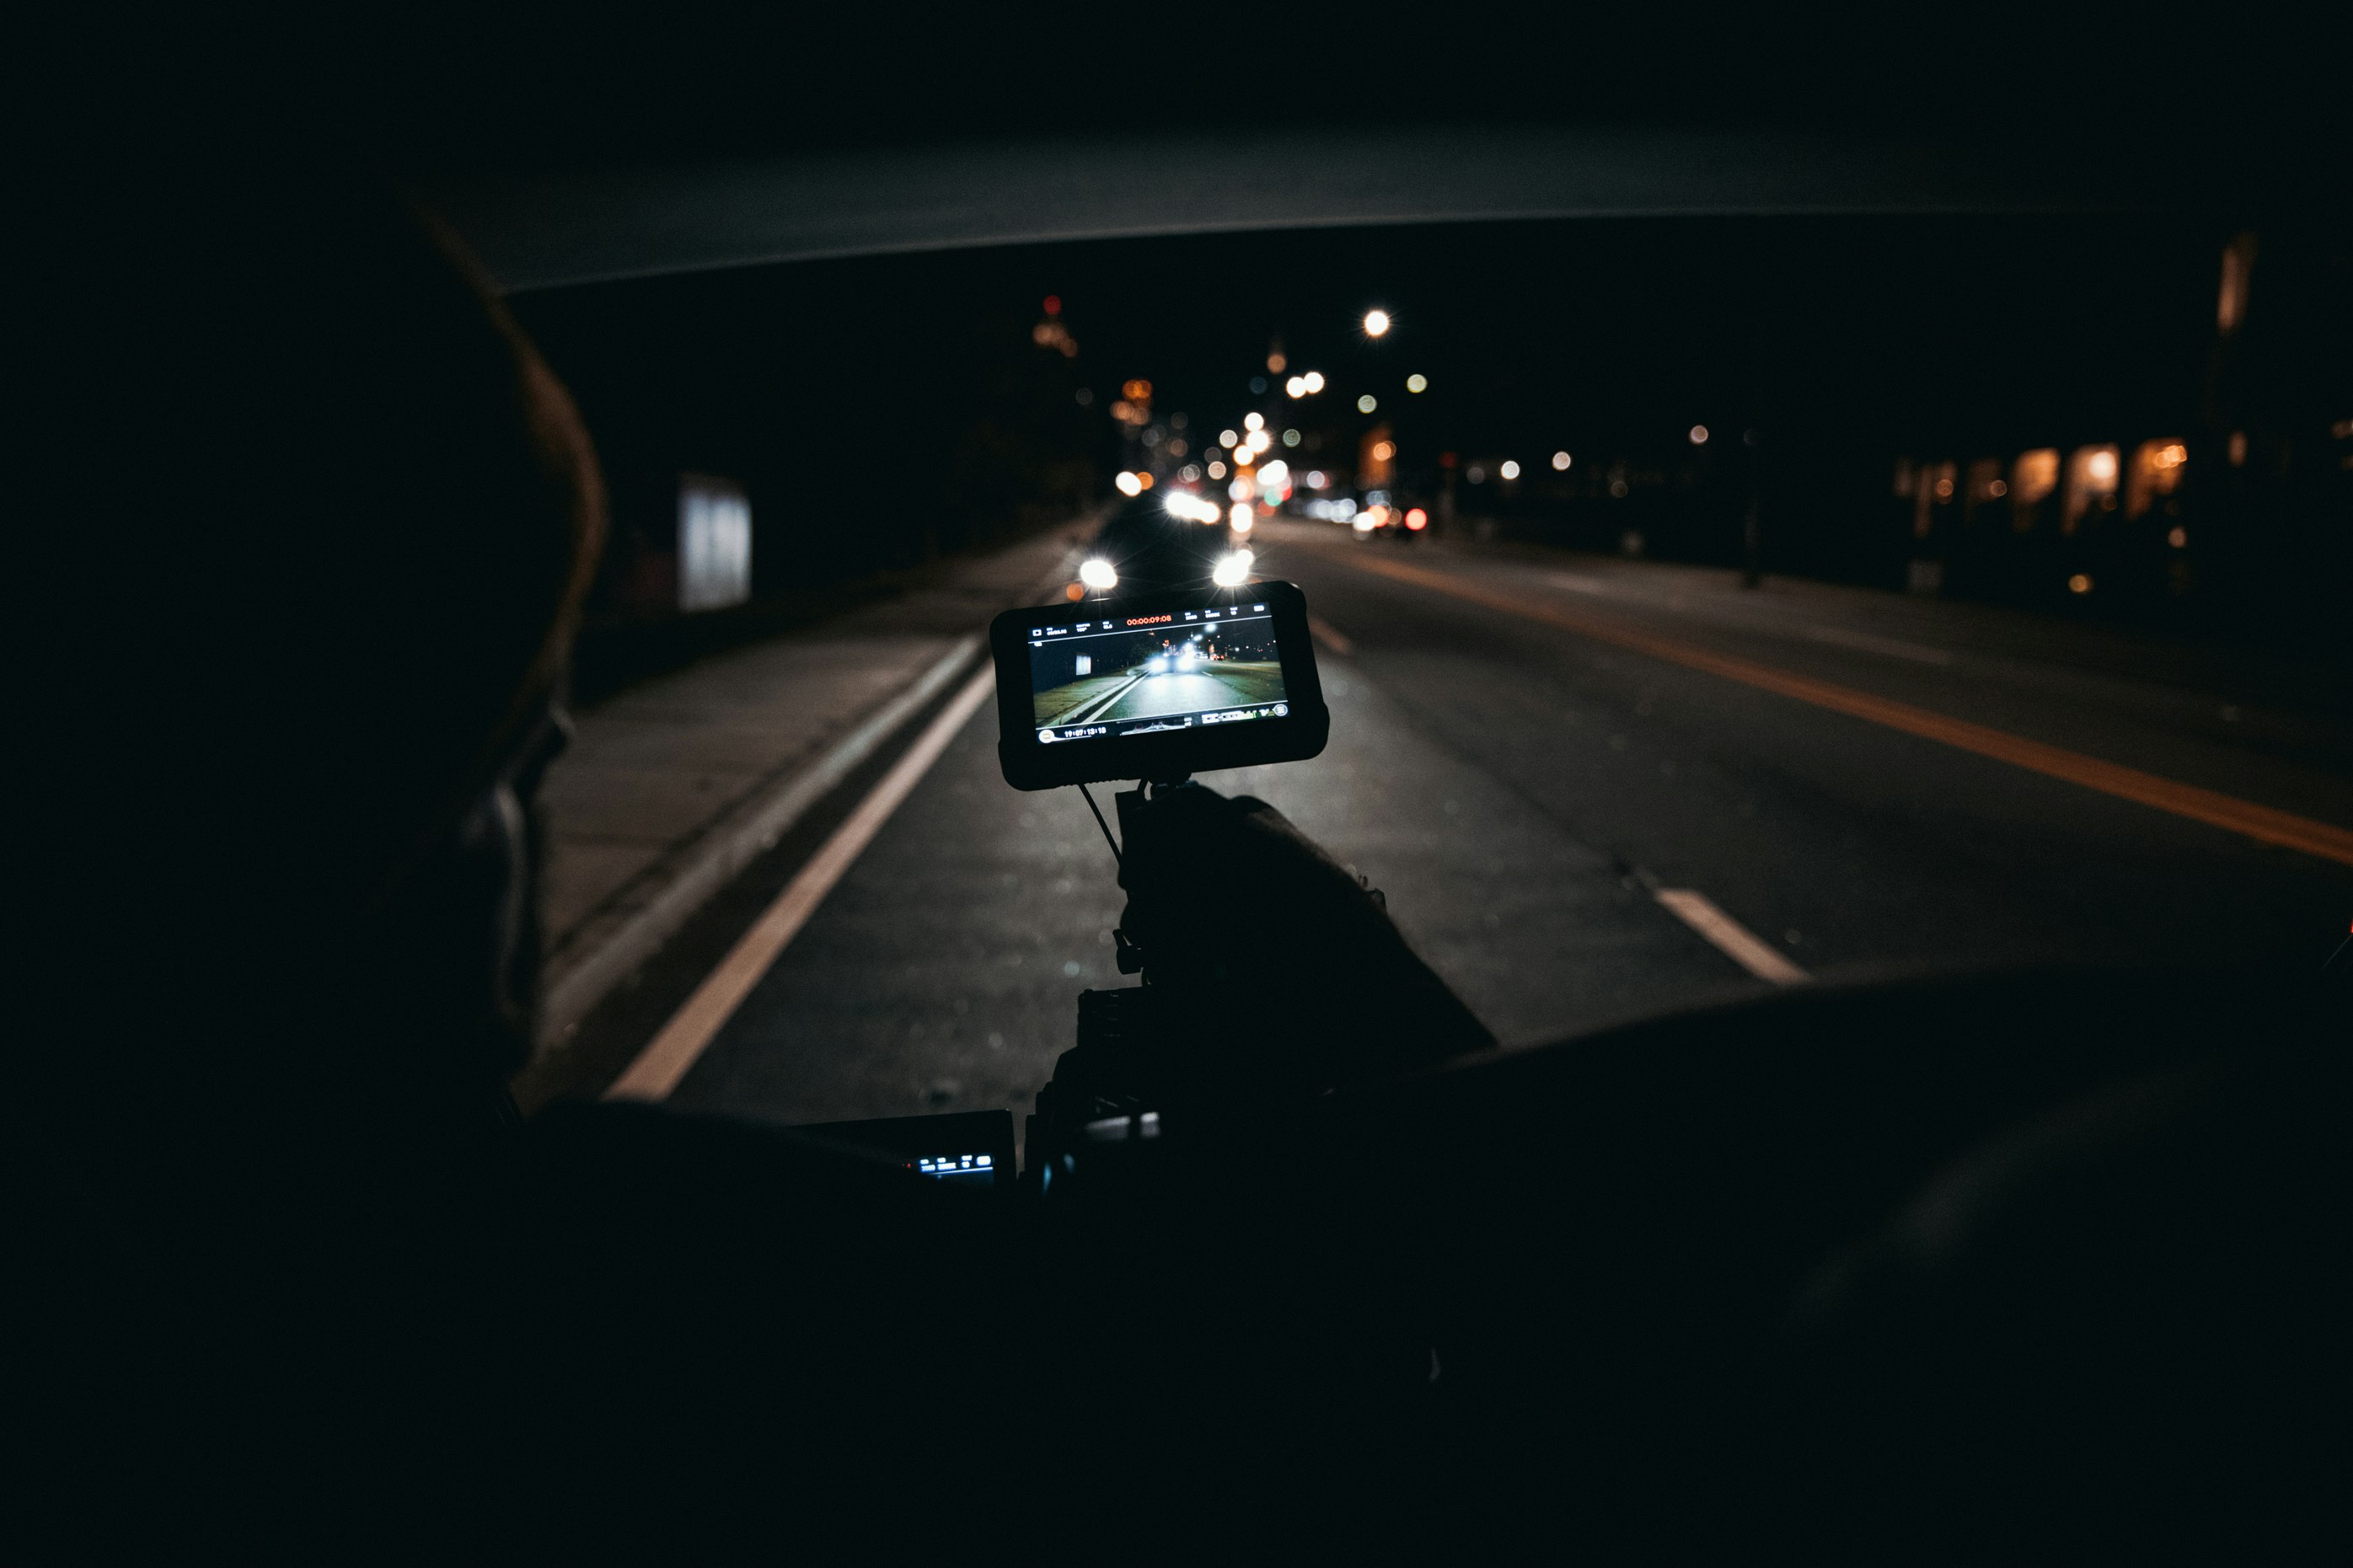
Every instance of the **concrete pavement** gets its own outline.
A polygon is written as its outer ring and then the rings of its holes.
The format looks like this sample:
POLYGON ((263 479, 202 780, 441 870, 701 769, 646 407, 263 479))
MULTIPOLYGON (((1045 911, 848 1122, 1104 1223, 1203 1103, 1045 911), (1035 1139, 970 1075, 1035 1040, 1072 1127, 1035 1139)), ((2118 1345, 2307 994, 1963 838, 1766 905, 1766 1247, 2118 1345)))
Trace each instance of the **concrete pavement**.
POLYGON ((1044 584, 1063 577, 1076 542, 1092 535, 1092 523, 1073 523, 984 557, 947 564, 924 584, 792 634, 712 658, 631 689, 577 716, 574 743, 550 772, 543 789, 550 847, 543 894, 547 940, 546 1036, 553 1046, 716 891, 984 654, 978 633, 999 608, 1033 600, 1044 584))

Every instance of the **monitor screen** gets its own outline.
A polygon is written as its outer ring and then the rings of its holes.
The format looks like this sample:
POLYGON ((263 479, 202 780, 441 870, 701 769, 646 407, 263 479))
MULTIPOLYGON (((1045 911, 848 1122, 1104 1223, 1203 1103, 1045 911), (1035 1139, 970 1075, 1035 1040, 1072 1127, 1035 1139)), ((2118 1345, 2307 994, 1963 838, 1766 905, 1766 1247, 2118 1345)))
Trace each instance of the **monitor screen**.
POLYGON ((1197 729, 1283 718, 1291 714, 1272 616, 1266 603, 1235 602, 1034 625, 1029 640, 1033 720, 1039 742, 1052 744, 1197 729))

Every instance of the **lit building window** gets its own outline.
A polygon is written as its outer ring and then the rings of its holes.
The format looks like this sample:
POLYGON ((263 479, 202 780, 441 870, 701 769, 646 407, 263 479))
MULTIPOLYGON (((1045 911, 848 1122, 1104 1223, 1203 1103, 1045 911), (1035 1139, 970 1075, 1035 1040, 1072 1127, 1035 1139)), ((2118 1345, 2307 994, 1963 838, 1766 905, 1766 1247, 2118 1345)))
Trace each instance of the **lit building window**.
POLYGON ((2126 476, 2124 510, 2128 521, 2143 518, 2160 499, 2173 495, 2179 489, 2188 459, 2188 444, 2177 438, 2159 438, 2141 443, 2135 450, 2126 476))
POLYGON ((2059 454, 2055 448, 2039 448, 2021 453, 2013 463, 2009 486, 2013 528, 2020 532, 2029 532, 2034 528, 2038 507, 2057 489, 2060 464, 2059 454))
POLYGON ((2112 444, 2082 447, 2069 457, 2066 467, 2065 489, 2061 515, 2061 532, 2072 534, 2084 527, 2089 521, 2116 508, 2120 466, 2118 449, 2112 444))

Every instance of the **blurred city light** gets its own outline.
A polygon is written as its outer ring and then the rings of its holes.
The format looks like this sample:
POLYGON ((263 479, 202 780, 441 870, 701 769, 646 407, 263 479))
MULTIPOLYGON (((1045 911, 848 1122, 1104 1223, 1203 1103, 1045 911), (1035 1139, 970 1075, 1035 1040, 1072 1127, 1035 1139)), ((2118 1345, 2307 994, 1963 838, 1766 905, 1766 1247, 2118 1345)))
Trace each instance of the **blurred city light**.
POLYGON ((2172 548, 2179 549, 2186 548, 2187 541, 2187 531, 2184 527, 2177 526, 2170 530, 2168 535, 2168 542, 2172 548))
POLYGON ((1116 475, 1113 481, 1115 487, 1124 495, 1131 497, 1139 495, 1144 488, 1138 475, 1134 472, 1124 470, 1116 475))
POLYGON ((1386 334, 1392 325, 1391 319, 1388 313, 1379 310, 1374 310, 1367 312, 1363 319, 1363 329, 1368 336, 1377 338, 1386 334))
POLYGON ((1208 479, 1214 480, 1224 479, 1229 470, 1225 463, 1212 459, 1207 466, 1206 471, 1208 479))
POLYGON ((1405 517, 1405 526, 1409 531, 1419 531, 1426 528, 1429 521, 1428 514, 1423 509, 1417 507, 1408 510, 1405 517))
POLYGON ((1226 555, 1218 562, 1213 571, 1213 582, 1219 586, 1240 586, 1248 581, 1254 560, 1254 553, 1245 548, 1226 555))
POLYGON ((1296 447, 1301 442, 1301 434, 1296 428, 1283 430, 1280 438, 1286 447, 1296 447))
POLYGON ((1507 459, 1500 465, 1499 472, 1502 479, 1507 481, 1514 480, 1520 476, 1521 467, 1516 461, 1507 459))
POLYGON ((1250 445, 1245 444, 1235 449, 1233 456, 1237 467, 1246 467, 1256 462, 1256 452, 1250 445))
POLYGON ((1366 511, 1354 514, 1350 521, 1351 526, 1356 532, 1362 534, 1369 534, 1379 524, 1372 511, 1366 511))
POLYGON ((1221 447, 1231 448, 1239 442, 1240 437, 1236 431, 1229 428, 1220 431, 1219 440, 1221 447))
MULTIPOLYGON (((2117 468, 2117 458, 2114 450, 2104 448, 2091 453, 2086 464, 2086 471, 2094 481, 2105 484, 2116 479, 2117 468)), ((2076 592, 2087 591, 2076 588, 2076 592)))
POLYGON ((1377 401, 1371 394, 1360 395, 1356 402, 1357 412, 1368 415, 1377 408, 1377 401))
POLYGON ((1246 416, 1244 422, 1245 429, 1250 432, 1255 433, 1262 429, 1265 424, 1264 416, 1261 413, 1253 412, 1246 416))
POLYGON ((1108 590, 1116 585, 1118 578, 1115 569, 1107 560, 1097 557, 1084 561, 1080 571, 1080 580, 1085 586, 1101 591, 1108 590))
POLYGON ((1408 391, 1413 394, 1419 394, 1426 390, 1429 384, 1427 378, 1419 374, 1413 374, 1407 378, 1406 384, 1408 391))
POLYGON ((1310 470, 1305 477, 1307 485, 1310 489, 1321 490, 1327 486, 1327 476, 1321 470, 1310 470))
POLYGON ((1689 440, 1693 446, 1704 446, 1709 438, 1709 432, 1706 426, 1695 424, 1689 431, 1689 440))
POLYGON ((1388 440, 1383 440, 1375 444, 1371 449, 1371 457, 1377 462, 1387 462, 1394 458, 1396 452, 1395 443, 1388 440))
POLYGON ((1254 523, 1250 506, 1246 501, 1236 501, 1230 509, 1228 517, 1230 527, 1238 533, 1248 533, 1254 523))
POLYGON ((1321 393, 1325 384, 1325 379, 1320 372, 1310 370, 1303 378, 1306 391, 1310 394, 1321 393))
POLYGON ((1272 439, 1270 434, 1262 428, 1257 428, 1250 431, 1244 444, 1247 449, 1253 453, 1265 453, 1272 444, 1272 439))
POLYGON ((2089 575, 2079 573, 2069 577, 2067 585, 2071 593, 2081 595, 2089 594, 2094 587, 2093 580, 2089 575))
POLYGON ((1285 389, 1287 395, 1295 400, 1307 395, 1307 389, 1304 378, 1300 376, 1292 376, 1285 382, 1285 389))
POLYGON ((1552 455, 1551 467, 1556 471, 1567 471, 1572 465, 1572 457, 1567 450, 1560 450, 1552 455))

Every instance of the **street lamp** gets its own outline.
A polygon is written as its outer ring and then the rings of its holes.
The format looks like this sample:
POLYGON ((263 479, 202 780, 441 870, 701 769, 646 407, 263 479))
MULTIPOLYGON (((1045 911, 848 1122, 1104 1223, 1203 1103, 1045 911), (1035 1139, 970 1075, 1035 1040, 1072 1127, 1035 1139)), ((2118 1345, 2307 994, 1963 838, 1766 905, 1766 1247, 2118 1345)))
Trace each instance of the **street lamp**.
POLYGON ((1377 338, 1383 336, 1391 329, 1391 319, 1386 311, 1376 309, 1366 312, 1363 319, 1363 328, 1367 336, 1377 338))

